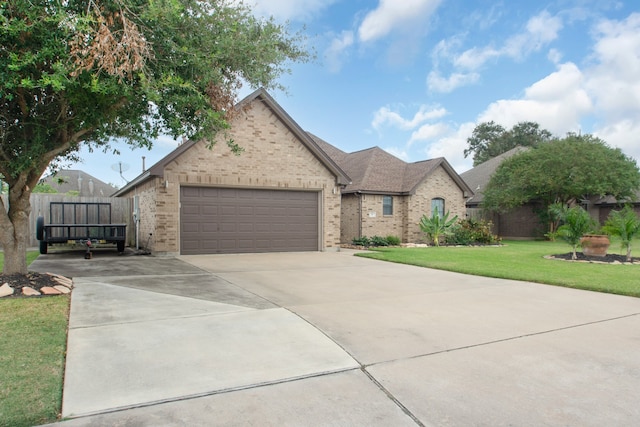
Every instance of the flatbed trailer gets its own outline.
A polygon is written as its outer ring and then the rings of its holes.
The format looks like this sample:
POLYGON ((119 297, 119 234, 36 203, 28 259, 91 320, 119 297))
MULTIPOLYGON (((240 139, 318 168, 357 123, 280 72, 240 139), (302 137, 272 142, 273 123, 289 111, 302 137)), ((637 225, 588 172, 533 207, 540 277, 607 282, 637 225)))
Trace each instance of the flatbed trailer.
POLYGON ((111 204, 100 202, 51 202, 49 208, 49 223, 45 224, 44 216, 38 216, 36 224, 36 237, 39 242, 40 253, 45 255, 48 251, 48 247, 54 244, 74 244, 91 242, 91 244, 105 243, 116 244, 118 252, 124 252, 126 237, 126 224, 111 224, 111 204))

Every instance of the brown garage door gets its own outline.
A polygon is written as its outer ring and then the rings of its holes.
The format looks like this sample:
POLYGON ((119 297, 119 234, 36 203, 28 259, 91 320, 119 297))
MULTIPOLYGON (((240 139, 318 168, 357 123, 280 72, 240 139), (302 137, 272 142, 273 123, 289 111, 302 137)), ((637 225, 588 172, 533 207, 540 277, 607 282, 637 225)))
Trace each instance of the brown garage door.
POLYGON ((244 253, 296 251, 318 251, 318 192, 195 187, 181 187, 181 254, 244 253))

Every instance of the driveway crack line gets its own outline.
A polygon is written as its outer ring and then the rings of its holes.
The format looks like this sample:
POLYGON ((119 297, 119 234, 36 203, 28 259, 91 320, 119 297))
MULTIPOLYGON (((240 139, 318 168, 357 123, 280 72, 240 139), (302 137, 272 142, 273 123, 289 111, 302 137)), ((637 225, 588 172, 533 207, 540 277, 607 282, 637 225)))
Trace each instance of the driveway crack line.
POLYGON ((639 316, 640 313, 633 313, 631 314, 605 319, 574 325, 564 327, 517 336, 480 343, 459 347, 453 348, 401 358, 372 363, 367 365, 363 365, 364 369, 370 367, 394 362, 414 359, 457 351, 486 346, 499 343, 512 341, 521 339, 531 337, 549 334, 566 330, 575 329, 587 326, 604 323, 639 316))
POLYGON ((425 425, 401 402, 387 389, 370 373, 367 371, 366 366, 356 358, 354 354, 353 354, 324 331, 297 313, 286 307, 281 307, 288 311, 318 331, 352 358, 359 366, 360 371, 380 390, 404 413, 416 423, 419 427, 425 427, 425 425))

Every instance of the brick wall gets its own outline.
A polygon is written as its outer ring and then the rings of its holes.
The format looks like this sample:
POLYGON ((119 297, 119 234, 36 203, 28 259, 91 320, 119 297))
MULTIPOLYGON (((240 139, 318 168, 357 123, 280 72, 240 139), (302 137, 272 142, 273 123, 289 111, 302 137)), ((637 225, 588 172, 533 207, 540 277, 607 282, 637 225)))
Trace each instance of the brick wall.
POLYGON ((341 242, 350 243, 354 237, 388 236, 393 235, 398 237, 404 242, 426 242, 426 239, 418 224, 423 214, 431 216, 431 199, 436 198, 441 198, 445 200, 445 211, 450 211, 451 218, 455 215, 462 219, 466 214, 465 200, 463 192, 456 183, 443 168, 439 167, 419 186, 414 195, 406 196, 393 196, 393 215, 383 216, 383 195, 372 195, 368 194, 360 195, 351 194, 343 196, 342 207, 342 225, 341 242), (361 227, 358 227, 358 218, 361 222, 361 227))
POLYGON ((426 242, 426 239, 418 224, 423 215, 431 216, 431 200, 434 198, 441 198, 445 200, 445 212, 450 211, 450 218, 457 214, 460 219, 465 218, 466 211, 464 193, 446 171, 443 167, 438 167, 417 189, 415 194, 410 197, 408 204, 406 222, 406 241, 411 242, 426 242))
POLYGON ((391 235, 396 236, 403 240, 406 211, 405 196, 393 196, 393 215, 383 215, 383 195, 374 195, 366 194, 362 196, 362 235, 369 237, 374 236, 378 236, 385 237, 391 235))
POLYGON ((352 194, 346 194, 342 197, 341 206, 341 230, 340 241, 343 243, 351 243, 353 239, 360 236, 360 195, 352 194))
MULTIPOLYGON (((247 188, 286 189, 315 191, 321 193, 320 231, 320 244, 323 250, 338 247, 340 240, 340 192, 336 185, 336 178, 297 138, 293 132, 279 120, 278 116, 258 99, 253 103, 251 108, 236 117, 227 135, 220 135, 212 149, 207 148, 204 142, 197 143, 165 167, 164 178, 155 180, 148 187, 149 194, 145 194, 145 203, 155 204, 155 212, 150 208, 144 208, 155 221, 148 223, 155 229, 152 246, 153 252, 179 253, 180 223, 179 207, 181 186, 217 186, 247 188), (233 154, 226 145, 226 138, 231 138, 245 150, 239 155, 233 154)), ((133 196, 131 192, 125 196, 133 196)))

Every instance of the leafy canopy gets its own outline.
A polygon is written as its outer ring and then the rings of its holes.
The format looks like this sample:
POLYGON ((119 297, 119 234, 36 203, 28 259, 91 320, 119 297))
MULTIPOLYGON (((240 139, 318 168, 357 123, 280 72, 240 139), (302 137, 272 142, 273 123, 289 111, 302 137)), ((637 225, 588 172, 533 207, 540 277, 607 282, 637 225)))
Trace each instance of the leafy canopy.
MULTIPOLYGON (((78 150, 84 144, 91 149, 110 149, 109 142, 116 138, 138 147, 150 147, 159 134, 209 141, 218 133, 228 128, 229 121, 238 111, 234 108, 236 95, 243 82, 253 87, 280 88, 277 78, 288 71, 289 61, 305 61, 309 59, 300 34, 289 34, 288 27, 257 17, 239 0, 0 0, 0 174, 9 186, 9 202, 0 201, 0 241, 5 253, 4 273, 27 273, 26 252, 28 236, 29 196, 47 167, 65 160, 76 160, 78 150)), ((229 147, 236 152, 241 150, 229 139, 229 147)))
POLYGON ((544 142, 551 140, 552 135, 549 131, 540 128, 539 124, 532 122, 521 122, 515 125, 509 130, 494 122, 490 121, 481 123, 475 127, 473 133, 467 140, 468 147, 464 151, 464 156, 467 157, 473 153, 474 166, 485 162, 518 146, 527 147, 532 147, 544 142))
POLYGON ((279 88, 276 79, 287 70, 287 61, 305 61, 309 56, 300 46, 301 37, 288 35, 286 27, 254 17, 243 4, 232 0, 94 0, 90 2, 76 0, 0 0, 0 171, 11 185, 22 172, 38 174, 54 159, 73 158, 81 143, 104 147, 114 138, 121 138, 133 145, 149 147, 160 132, 176 137, 209 138, 227 127, 228 114, 232 112, 236 93, 244 81, 253 87, 279 88))
POLYGON ((604 141, 591 135, 583 135, 569 134, 567 137, 540 144, 531 150, 515 155, 503 161, 490 180, 484 193, 484 207, 493 211, 506 211, 532 201, 542 202, 545 207, 557 202, 567 206, 592 196, 601 196, 610 195, 619 200, 630 198, 640 186, 640 171, 635 161, 620 150, 609 147, 604 141))

